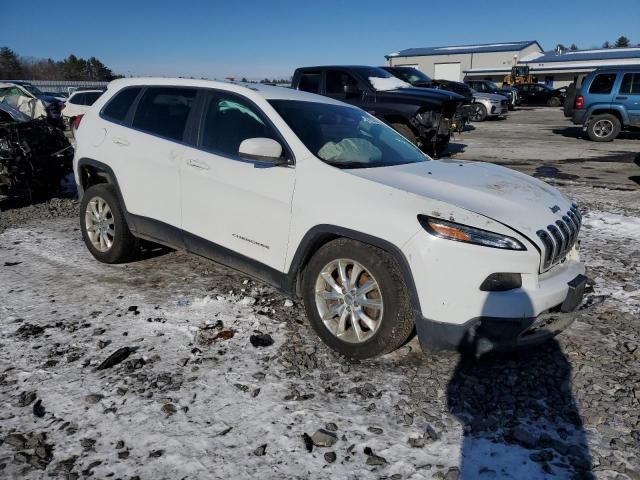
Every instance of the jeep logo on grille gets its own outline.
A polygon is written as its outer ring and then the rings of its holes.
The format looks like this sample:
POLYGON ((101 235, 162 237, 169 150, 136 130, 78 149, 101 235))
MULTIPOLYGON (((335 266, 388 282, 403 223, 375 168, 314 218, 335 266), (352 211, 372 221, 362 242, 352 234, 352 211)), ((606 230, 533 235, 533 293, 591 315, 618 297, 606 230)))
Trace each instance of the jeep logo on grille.
POLYGON ((553 214, 554 213, 555 213, 559 211, 560 209, 560 207, 556 205, 555 205, 551 207, 549 207, 553 214))

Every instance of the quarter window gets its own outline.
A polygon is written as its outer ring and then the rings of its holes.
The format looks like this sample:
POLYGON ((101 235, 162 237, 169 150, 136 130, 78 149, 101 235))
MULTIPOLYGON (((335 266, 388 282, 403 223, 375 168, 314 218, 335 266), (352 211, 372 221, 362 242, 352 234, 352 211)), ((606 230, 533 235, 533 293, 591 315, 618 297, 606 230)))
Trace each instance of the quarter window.
POLYGON ((74 95, 69 99, 69 103, 76 105, 85 105, 84 100, 85 102, 85 95, 87 95, 83 93, 79 93, 74 95))
POLYGON ((622 83, 620 89, 620 93, 633 94, 640 94, 640 73, 626 73, 623 78, 622 83))
POLYGON ((102 93, 100 92, 88 92, 84 94, 85 96, 84 101, 84 105, 91 106, 100 97, 102 93))
POLYGON ((616 77, 615 72, 610 74, 600 74, 596 75, 589 89, 589 93, 596 94, 607 94, 611 93, 616 77))
POLYGON ((102 112, 105 117, 116 122, 123 123, 131 106, 141 90, 141 87, 135 87, 133 88, 127 88, 122 90, 112 98, 102 112))
POLYGON ((150 87, 144 93, 138 104, 132 125, 135 128, 174 140, 182 140, 188 116, 196 94, 196 89, 161 87, 150 87))
POLYGON ((259 137, 280 140, 273 129, 267 122, 261 112, 248 102, 236 96, 221 93, 215 95, 208 103, 202 132, 200 146, 208 150, 237 158, 240 144, 246 139, 259 137))

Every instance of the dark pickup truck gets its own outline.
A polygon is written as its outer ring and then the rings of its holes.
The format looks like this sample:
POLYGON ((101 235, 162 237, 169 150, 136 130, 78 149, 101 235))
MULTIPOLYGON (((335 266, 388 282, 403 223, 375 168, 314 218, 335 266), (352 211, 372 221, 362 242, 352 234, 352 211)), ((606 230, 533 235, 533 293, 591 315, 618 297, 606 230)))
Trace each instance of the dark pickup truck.
POLYGON ((292 84, 292 88, 323 95, 357 106, 387 123, 404 136, 429 153, 439 156, 447 150, 452 130, 456 130, 455 117, 464 99, 461 95, 442 90, 415 88, 378 67, 362 66, 318 66, 295 69, 292 84))

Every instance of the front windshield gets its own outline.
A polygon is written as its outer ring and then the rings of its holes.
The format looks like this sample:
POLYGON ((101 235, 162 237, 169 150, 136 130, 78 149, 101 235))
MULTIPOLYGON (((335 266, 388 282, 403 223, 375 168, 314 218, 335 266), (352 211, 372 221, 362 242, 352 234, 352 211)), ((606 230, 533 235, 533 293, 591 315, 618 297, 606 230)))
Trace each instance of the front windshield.
POLYGON ((31 84, 21 84, 22 87, 30 93, 35 96, 38 96, 43 95, 42 90, 41 92, 38 88, 31 84))
POLYGON ((431 78, 426 75, 422 72, 414 68, 399 68, 395 70, 399 75, 402 79, 412 84, 420 82, 432 82, 431 78))
POLYGON ((404 88, 411 87, 411 84, 404 81, 381 68, 375 67, 360 67, 356 69, 369 81, 372 88, 378 91, 383 91, 394 90, 400 88, 404 88))
POLYGON ((339 168, 368 168, 389 166, 427 161, 428 157, 409 141, 394 130, 362 110, 348 106, 302 101, 280 100, 271 100, 270 103, 309 150, 324 162, 339 168))

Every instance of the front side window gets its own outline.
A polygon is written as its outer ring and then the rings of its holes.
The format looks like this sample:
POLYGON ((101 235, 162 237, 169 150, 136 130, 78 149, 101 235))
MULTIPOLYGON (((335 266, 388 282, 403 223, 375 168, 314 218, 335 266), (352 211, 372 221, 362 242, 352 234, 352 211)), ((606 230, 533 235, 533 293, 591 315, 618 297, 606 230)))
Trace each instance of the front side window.
POLYGON ((272 105, 311 153, 326 163, 339 168, 371 168, 426 161, 430 159, 414 145, 391 128, 374 117, 359 109, 348 106, 302 101, 280 100, 270 100, 272 105))
POLYGON ((640 94, 640 73, 626 73, 623 78, 620 89, 620 93, 629 94, 640 94))
POLYGON ((149 87, 145 92, 139 102, 133 120, 132 127, 174 140, 182 140, 187 120, 197 92, 196 89, 188 88, 154 87, 149 87))
POLYGON ((299 89, 305 91, 313 93, 319 93, 320 89, 321 72, 306 72, 301 75, 299 85, 299 89))
POLYGON ((607 94, 611 93, 616 77, 616 73, 612 73, 608 74, 599 74, 595 76, 589 89, 589 93, 596 94, 607 94))
POLYGON ((348 73, 340 71, 328 71, 326 77, 326 93, 334 95, 340 94, 344 95, 345 91, 345 86, 349 85, 357 87, 358 84, 356 79, 348 73))
POLYGON ((245 140, 251 138, 269 138, 280 141, 275 131, 256 107, 236 96, 220 93, 215 95, 208 103, 201 135, 200 146, 210 151, 233 157, 238 157, 240 143, 245 140))
POLYGON ((102 112, 105 117, 116 122, 123 123, 126 117, 128 112, 136 98, 141 91, 141 87, 134 87, 132 88, 126 88, 117 93, 108 103, 102 112))

